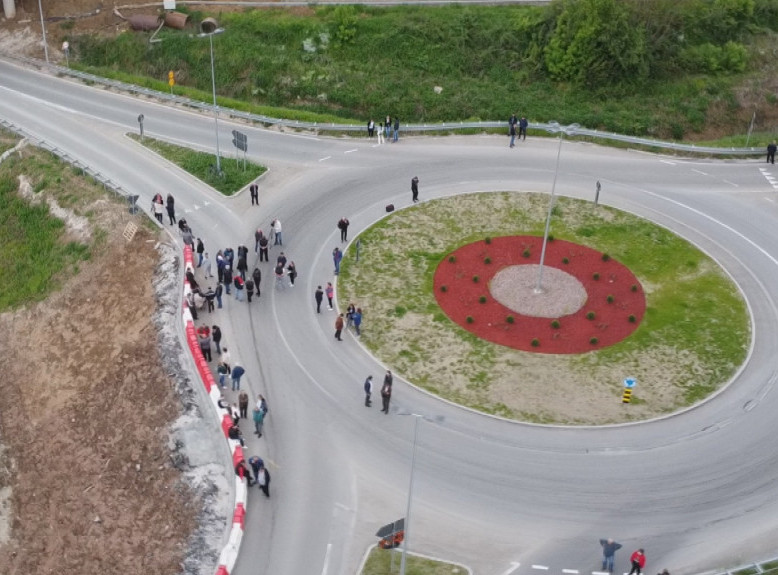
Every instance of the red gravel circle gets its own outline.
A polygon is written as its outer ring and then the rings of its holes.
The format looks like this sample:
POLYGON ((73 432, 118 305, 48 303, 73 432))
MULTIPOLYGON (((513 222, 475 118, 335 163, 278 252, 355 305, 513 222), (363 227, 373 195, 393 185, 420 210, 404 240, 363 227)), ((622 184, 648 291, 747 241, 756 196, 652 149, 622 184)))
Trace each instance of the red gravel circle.
POLYGON ((544 266, 557 268, 577 278, 587 290, 587 301, 577 312, 557 318, 561 327, 554 329, 551 318, 527 316, 511 310, 493 299, 489 290, 490 282, 497 272, 508 266, 539 264, 543 237, 527 236, 494 237, 488 245, 485 240, 466 245, 447 255, 437 267, 434 277, 434 291, 438 304, 454 322, 479 337, 492 342, 519 350, 550 354, 579 354, 609 346, 621 341, 633 333, 644 317, 646 306, 644 291, 639 281, 627 267, 612 259, 603 260, 603 253, 575 243, 559 240, 548 241, 544 266), (586 318, 590 311, 594 313, 594 319, 586 318), (512 316, 515 322, 509 323, 508 316, 512 316), (479 302, 483 295, 486 303, 479 302), (634 323, 628 320, 634 315, 634 323), (468 324, 467 317, 474 319, 468 324))

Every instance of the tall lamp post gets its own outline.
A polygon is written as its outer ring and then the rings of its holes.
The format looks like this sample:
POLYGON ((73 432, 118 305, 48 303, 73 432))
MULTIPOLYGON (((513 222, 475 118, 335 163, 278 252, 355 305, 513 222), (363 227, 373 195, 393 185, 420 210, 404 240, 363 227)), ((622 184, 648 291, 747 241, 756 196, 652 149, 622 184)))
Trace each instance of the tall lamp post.
POLYGON ((415 468, 416 451, 419 423, 420 419, 431 422, 437 421, 439 422, 445 420, 441 415, 433 419, 418 413, 400 411, 397 415, 414 417, 414 428, 411 466, 406 513, 404 524, 404 535, 400 569, 400 575, 405 575, 406 571, 406 559, 410 529, 411 509, 412 497, 414 484, 415 468))
POLYGON ((581 126, 578 124, 571 124, 567 126, 561 126, 556 122, 549 122, 547 130, 551 133, 559 133, 559 142, 554 176, 546 221, 539 266, 538 280, 534 291, 536 294, 543 293, 542 279, 544 262, 550 227, 551 216, 554 204, 555 194, 555 188, 558 174, 562 142, 562 134, 570 135, 574 135, 581 126))
POLYGON ((47 42, 45 24, 44 18, 42 10, 42 0, 38 0, 39 10, 41 23, 42 33, 42 38, 44 50, 45 58, 47 65, 49 62, 49 58, 47 42))
POLYGON ((225 29, 217 27, 216 21, 211 18, 207 18, 201 24, 201 33, 197 35, 199 38, 208 37, 210 46, 210 53, 212 84, 213 106, 215 126, 216 146, 216 168, 217 174, 221 174, 221 167, 219 143, 218 118, 218 109, 216 97, 215 80, 214 55, 213 44, 213 36, 223 33, 225 29))

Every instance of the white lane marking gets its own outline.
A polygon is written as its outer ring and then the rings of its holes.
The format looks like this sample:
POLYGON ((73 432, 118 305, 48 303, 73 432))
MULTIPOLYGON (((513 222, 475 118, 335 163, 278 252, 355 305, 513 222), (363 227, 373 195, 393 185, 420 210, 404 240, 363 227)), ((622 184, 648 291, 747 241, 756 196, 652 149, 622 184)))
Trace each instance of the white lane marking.
POLYGON ((674 162, 667 160, 662 159, 660 162, 670 165, 676 165, 676 162, 674 162))
POLYGON ((579 573, 579 570, 575 569, 562 569, 562 572, 566 574, 571 574, 575 575, 579 573))
POLYGON ((772 198, 766 197, 768 198, 763 198, 772 203, 775 203, 775 200, 772 198))
POLYGON ((708 174, 702 171, 695 169, 690 170, 699 174, 707 176, 708 174))
POLYGON ((515 571, 520 565, 520 563, 516 562, 511 562, 511 567, 510 567, 504 572, 500 575, 509 575, 515 571))
POLYGON ((323 158, 320 158, 318 161, 320 162, 325 161, 331 158, 331 156, 327 156, 323 158))
POLYGON ((532 564, 532 569, 541 570, 549 570, 549 568, 548 566, 532 564))
POLYGON ((332 544, 328 542, 327 549, 325 555, 323 568, 322 571, 322 575, 326 575, 327 574, 330 555, 332 544))
POLYGON ((351 153, 356 152, 359 150, 357 149, 352 149, 344 151, 344 154, 348 154, 351 153))
POLYGON ((725 179, 724 182, 729 184, 735 187, 739 187, 739 185, 735 183, 725 179))
POLYGON ((600 571, 594 571, 593 570, 592 575, 612 575, 608 572, 600 571))

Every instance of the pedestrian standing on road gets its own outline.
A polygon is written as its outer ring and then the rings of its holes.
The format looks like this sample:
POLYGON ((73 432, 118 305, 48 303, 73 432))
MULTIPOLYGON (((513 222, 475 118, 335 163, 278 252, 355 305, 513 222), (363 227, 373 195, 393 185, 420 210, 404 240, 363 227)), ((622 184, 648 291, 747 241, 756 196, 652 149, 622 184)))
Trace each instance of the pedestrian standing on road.
POLYGON ((283 245, 282 238, 282 228, 280 220, 276 218, 273 224, 273 230, 275 238, 274 245, 283 245))
POLYGON ((338 221, 337 227, 340 229, 341 242, 347 242, 347 238, 348 228, 350 224, 349 220, 345 216, 338 221))
POLYGON ((335 325, 335 333, 334 337, 339 341, 342 341, 341 334, 343 329, 344 323, 343 315, 342 313, 336 318, 335 325))
POLYGON ((334 289, 331 282, 327 282, 327 285, 325 289, 325 293, 328 300, 328 308, 331 312, 333 309, 333 303, 334 289))
POLYGON ((217 301, 217 305, 218 309, 222 309, 223 305, 222 303, 223 285, 221 281, 217 284, 215 291, 215 297, 217 301))
POLYGON ((176 224, 175 211, 175 203, 174 198, 172 194, 168 193, 166 201, 166 209, 169 219, 170 225, 176 224))
POLYGON ((211 333, 213 341, 215 345, 217 354, 221 355, 222 351, 220 345, 222 337, 222 333, 220 327, 217 325, 212 325, 211 329, 211 333))
POLYGON ((212 362, 211 347, 211 340, 210 331, 204 331, 199 334, 199 342, 201 351, 203 355, 208 362, 212 362))
POLYGON ((260 240, 263 236, 263 231, 259 228, 257 228, 255 232, 255 253, 258 253, 259 249, 260 240))
POLYGON ((256 182, 254 182, 250 185, 249 190, 250 188, 251 201, 252 205, 259 205, 258 196, 258 186, 256 182))
POLYGON ((224 290, 227 295, 230 295, 231 291, 230 290, 232 284, 234 280, 232 274, 232 267, 230 262, 225 257, 225 261, 223 269, 223 280, 224 290))
POLYGON ((236 275, 234 278, 234 285, 236 292, 235 296, 237 301, 243 301, 244 291, 244 282, 240 275, 236 275))
POLYGON ((414 176, 411 181, 412 199, 413 202, 416 203, 418 202, 418 196, 419 192, 418 187, 419 180, 417 176, 414 176))
POLYGON ((252 273, 252 277, 257 298, 261 297, 260 296, 261 271, 255 267, 252 273))
POLYGON ((522 116, 519 122, 519 132, 518 134, 519 138, 525 141, 526 139, 528 125, 528 121, 526 117, 522 116))
POLYGON ((228 374, 229 372, 230 374, 232 366, 232 362, 230 354, 226 347, 222 347, 222 351, 221 360, 227 367, 228 374))
POLYGON ((248 463, 254 473, 255 483, 258 478, 259 471, 264 465, 264 461, 258 456, 253 456, 248 459, 248 463))
POLYGON ((290 261, 287 267, 288 276, 290 281, 291 287, 294 287, 295 283, 295 280, 297 276, 297 272, 296 267, 294 261, 290 261))
POLYGON ((346 329, 348 329, 353 323, 353 315, 356 310, 356 309, 353 303, 349 303, 346 310, 346 329))
POLYGON ((255 407, 252 411, 252 416, 255 428, 255 433, 258 437, 262 437, 262 432, 265 414, 260 408, 255 406, 255 407))
MULTIPOLYGON (((238 262, 236 268, 244 282, 246 278, 246 273, 248 269, 247 262, 247 257, 245 253, 241 253, 238 258, 238 262)), ((240 252, 240 246, 238 251, 240 252)))
POLYGON ((390 402, 392 391, 392 386, 388 384, 384 383, 381 390, 382 406, 382 412, 388 414, 390 402))
POLYGON ((204 245, 201 239, 202 238, 197 238, 196 248, 196 252, 198 256, 198 263, 196 267, 201 267, 203 260, 204 249, 204 245))
MULTIPOLYGON (((516 128, 516 124, 512 122, 512 123, 509 124, 509 130, 510 140, 509 147, 512 148, 515 146, 516 128)), ((513 115, 512 119, 516 117, 514 116, 513 115)))
POLYGON ((164 204, 163 204, 161 196, 159 196, 159 201, 155 200, 152 205, 152 209, 155 217, 161 225, 163 222, 164 204))
POLYGON ((613 574, 614 566, 614 556, 616 551, 623 546, 619 543, 615 542, 611 537, 607 539, 600 539, 600 544, 602 547, 603 552, 602 561, 602 570, 613 574))
POLYGON ((190 246, 190 248, 194 250, 194 237, 191 229, 187 226, 184 230, 182 234, 182 240, 184 244, 190 246))
POLYGON ((379 122, 376 132, 377 138, 377 145, 382 145, 384 142, 384 126, 379 122))
POLYGON ((778 146, 776 145, 776 141, 772 141, 767 147, 767 163, 775 164, 775 154, 778 149, 778 146))
POLYGON ((335 247, 332 253, 333 257, 334 267, 335 267, 334 274, 339 276, 339 271, 340 265, 342 258, 342 254, 341 250, 337 247, 335 247))
POLYGON ((258 394, 258 398, 256 403, 256 407, 262 411, 263 415, 267 416, 268 410, 269 410, 267 401, 262 394, 258 394))
POLYGON ((204 295, 207 303, 209 313, 214 312, 214 306, 215 292, 211 286, 208 287, 204 295))
POLYGON ((389 141, 390 133, 391 135, 392 124, 392 120, 390 116, 386 116, 385 124, 384 125, 385 135, 386 141, 389 141))
POLYGON ((357 308, 355 312, 352 315, 352 319, 354 327, 357 336, 358 338, 361 334, 362 311, 361 308, 357 308))
POLYGON ((277 258, 277 266, 285 267, 287 263, 287 259, 284 252, 282 250, 277 258))
POLYGON ((316 290, 314 295, 316 304, 316 309, 317 313, 320 313, 320 310, 323 299, 323 291, 321 286, 319 285, 316 290))
POLYGON ((214 277, 212 273, 212 263, 208 253, 206 252, 203 259, 202 264, 205 274, 206 279, 214 277))
POLYGON ((365 407, 371 407, 372 382, 373 376, 369 375, 364 383, 365 401, 365 407))
POLYGON ((385 375, 383 384, 389 386, 390 388, 393 384, 393 376, 391 371, 387 370, 385 375))
POLYGON ((250 277, 246 280, 245 285, 245 287, 248 303, 251 303, 254 292, 254 283, 253 279, 250 277))
POLYGON ((400 124, 399 119, 398 117, 395 117, 394 122, 394 126, 393 143, 397 143, 399 136, 400 124))
POLYGON ((269 247, 269 241, 267 237, 260 230, 261 236, 259 240, 259 252, 260 262, 264 261, 269 263, 269 257, 268 253, 269 247))
POLYGON ((270 475, 265 466, 260 468, 258 477, 257 478, 257 482, 260 488, 267 498, 270 498, 269 491, 270 475))
POLYGON ((372 138, 374 134, 375 128, 375 124, 373 120, 374 119, 370 119, 367 125, 367 128, 368 138, 372 138))
POLYGON ((245 373, 245 368, 237 364, 232 367, 231 371, 232 391, 240 391, 240 382, 241 378, 245 373))
POLYGON ((641 574, 646 562, 646 559, 643 547, 637 550, 630 556, 631 568, 629 575, 641 575, 641 574))

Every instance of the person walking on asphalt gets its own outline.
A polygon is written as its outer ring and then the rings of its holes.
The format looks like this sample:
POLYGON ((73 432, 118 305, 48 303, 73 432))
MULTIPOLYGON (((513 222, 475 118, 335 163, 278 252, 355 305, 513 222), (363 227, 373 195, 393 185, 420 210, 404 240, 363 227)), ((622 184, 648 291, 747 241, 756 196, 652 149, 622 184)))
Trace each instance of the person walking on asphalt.
POLYGON ((776 141, 772 141, 767 147, 767 163, 775 164, 775 154, 778 149, 778 146, 776 145, 776 141))
POLYGON ((371 407, 372 382, 373 376, 369 375, 364 383, 365 401, 365 407, 371 407))
POLYGON ((252 273, 253 280, 257 298, 261 297, 260 296, 261 271, 255 267, 252 273))
POLYGON ((316 290, 314 295, 316 304, 316 309, 317 313, 321 313, 320 312, 321 305, 323 301, 323 297, 324 293, 321 286, 319 285, 316 290))
POLYGON ((264 494, 268 498, 270 497, 269 492, 270 475, 265 466, 263 465, 260 469, 257 478, 257 483, 264 494))
POLYGON ((335 333, 334 337, 339 341, 342 341, 341 335, 344 325, 343 313, 338 315, 338 316, 335 322, 335 333))
POLYGON ((298 275, 294 261, 290 261, 287 267, 288 276, 289 278, 291 287, 294 287, 297 276, 298 275))
POLYGON ((347 238, 348 228, 350 224, 349 220, 345 216, 338 221, 337 227, 340 229, 341 242, 347 242, 347 238))
POLYGON ((264 419, 264 413, 260 407, 255 406, 252 413, 255 429, 255 433, 258 437, 262 437, 262 431, 264 419))
POLYGON ((352 318, 353 323, 357 338, 361 335, 362 312, 361 308, 357 308, 355 312, 353 313, 352 318))
POLYGON ((637 550, 630 556, 631 568, 629 575, 641 575, 643 569, 645 565, 646 559, 643 547, 637 550))
POLYGON ((222 337, 222 333, 218 325, 212 325, 211 329, 211 333, 212 339, 215 345, 217 354, 221 355, 221 349, 220 344, 222 337))
POLYGON ((327 285, 325 289, 326 296, 328 300, 328 307, 329 311, 333 311, 333 303, 334 289, 331 282, 327 282, 327 285))
POLYGON ((392 386, 385 382, 381 390, 382 406, 382 412, 388 415, 390 401, 392 392, 392 386))
POLYGON ((614 556, 616 551, 623 546, 619 543, 615 542, 611 537, 607 539, 601 539, 599 541, 603 551, 602 562, 602 570, 613 574, 614 564, 614 556))
POLYGON ((254 182, 250 185, 249 190, 250 188, 251 202, 252 206, 255 205, 259 205, 258 196, 258 186, 256 182, 254 182))
POLYGON ((166 208, 168 216, 170 221, 170 225, 176 224, 175 211, 175 204, 174 197, 169 193, 166 200, 166 208))
POLYGON ((247 413, 249 402, 249 398, 248 394, 243 390, 239 395, 239 417, 243 419, 247 419, 247 413))
POLYGON ((335 271, 334 269, 334 275, 339 275, 339 271, 340 265, 342 258, 342 253, 339 247, 335 247, 332 253, 335 271))
POLYGON ((419 192, 418 187, 419 180, 417 176, 414 176, 411 181, 412 199, 413 202, 416 203, 418 202, 418 196, 419 192))
POLYGON ((519 130, 518 135, 519 139, 526 140, 526 137, 528 125, 528 120, 523 115, 519 122, 519 130))
POLYGON ((389 370, 388 369, 385 375, 383 384, 389 386, 390 388, 393 384, 393 376, 391 371, 389 370))

